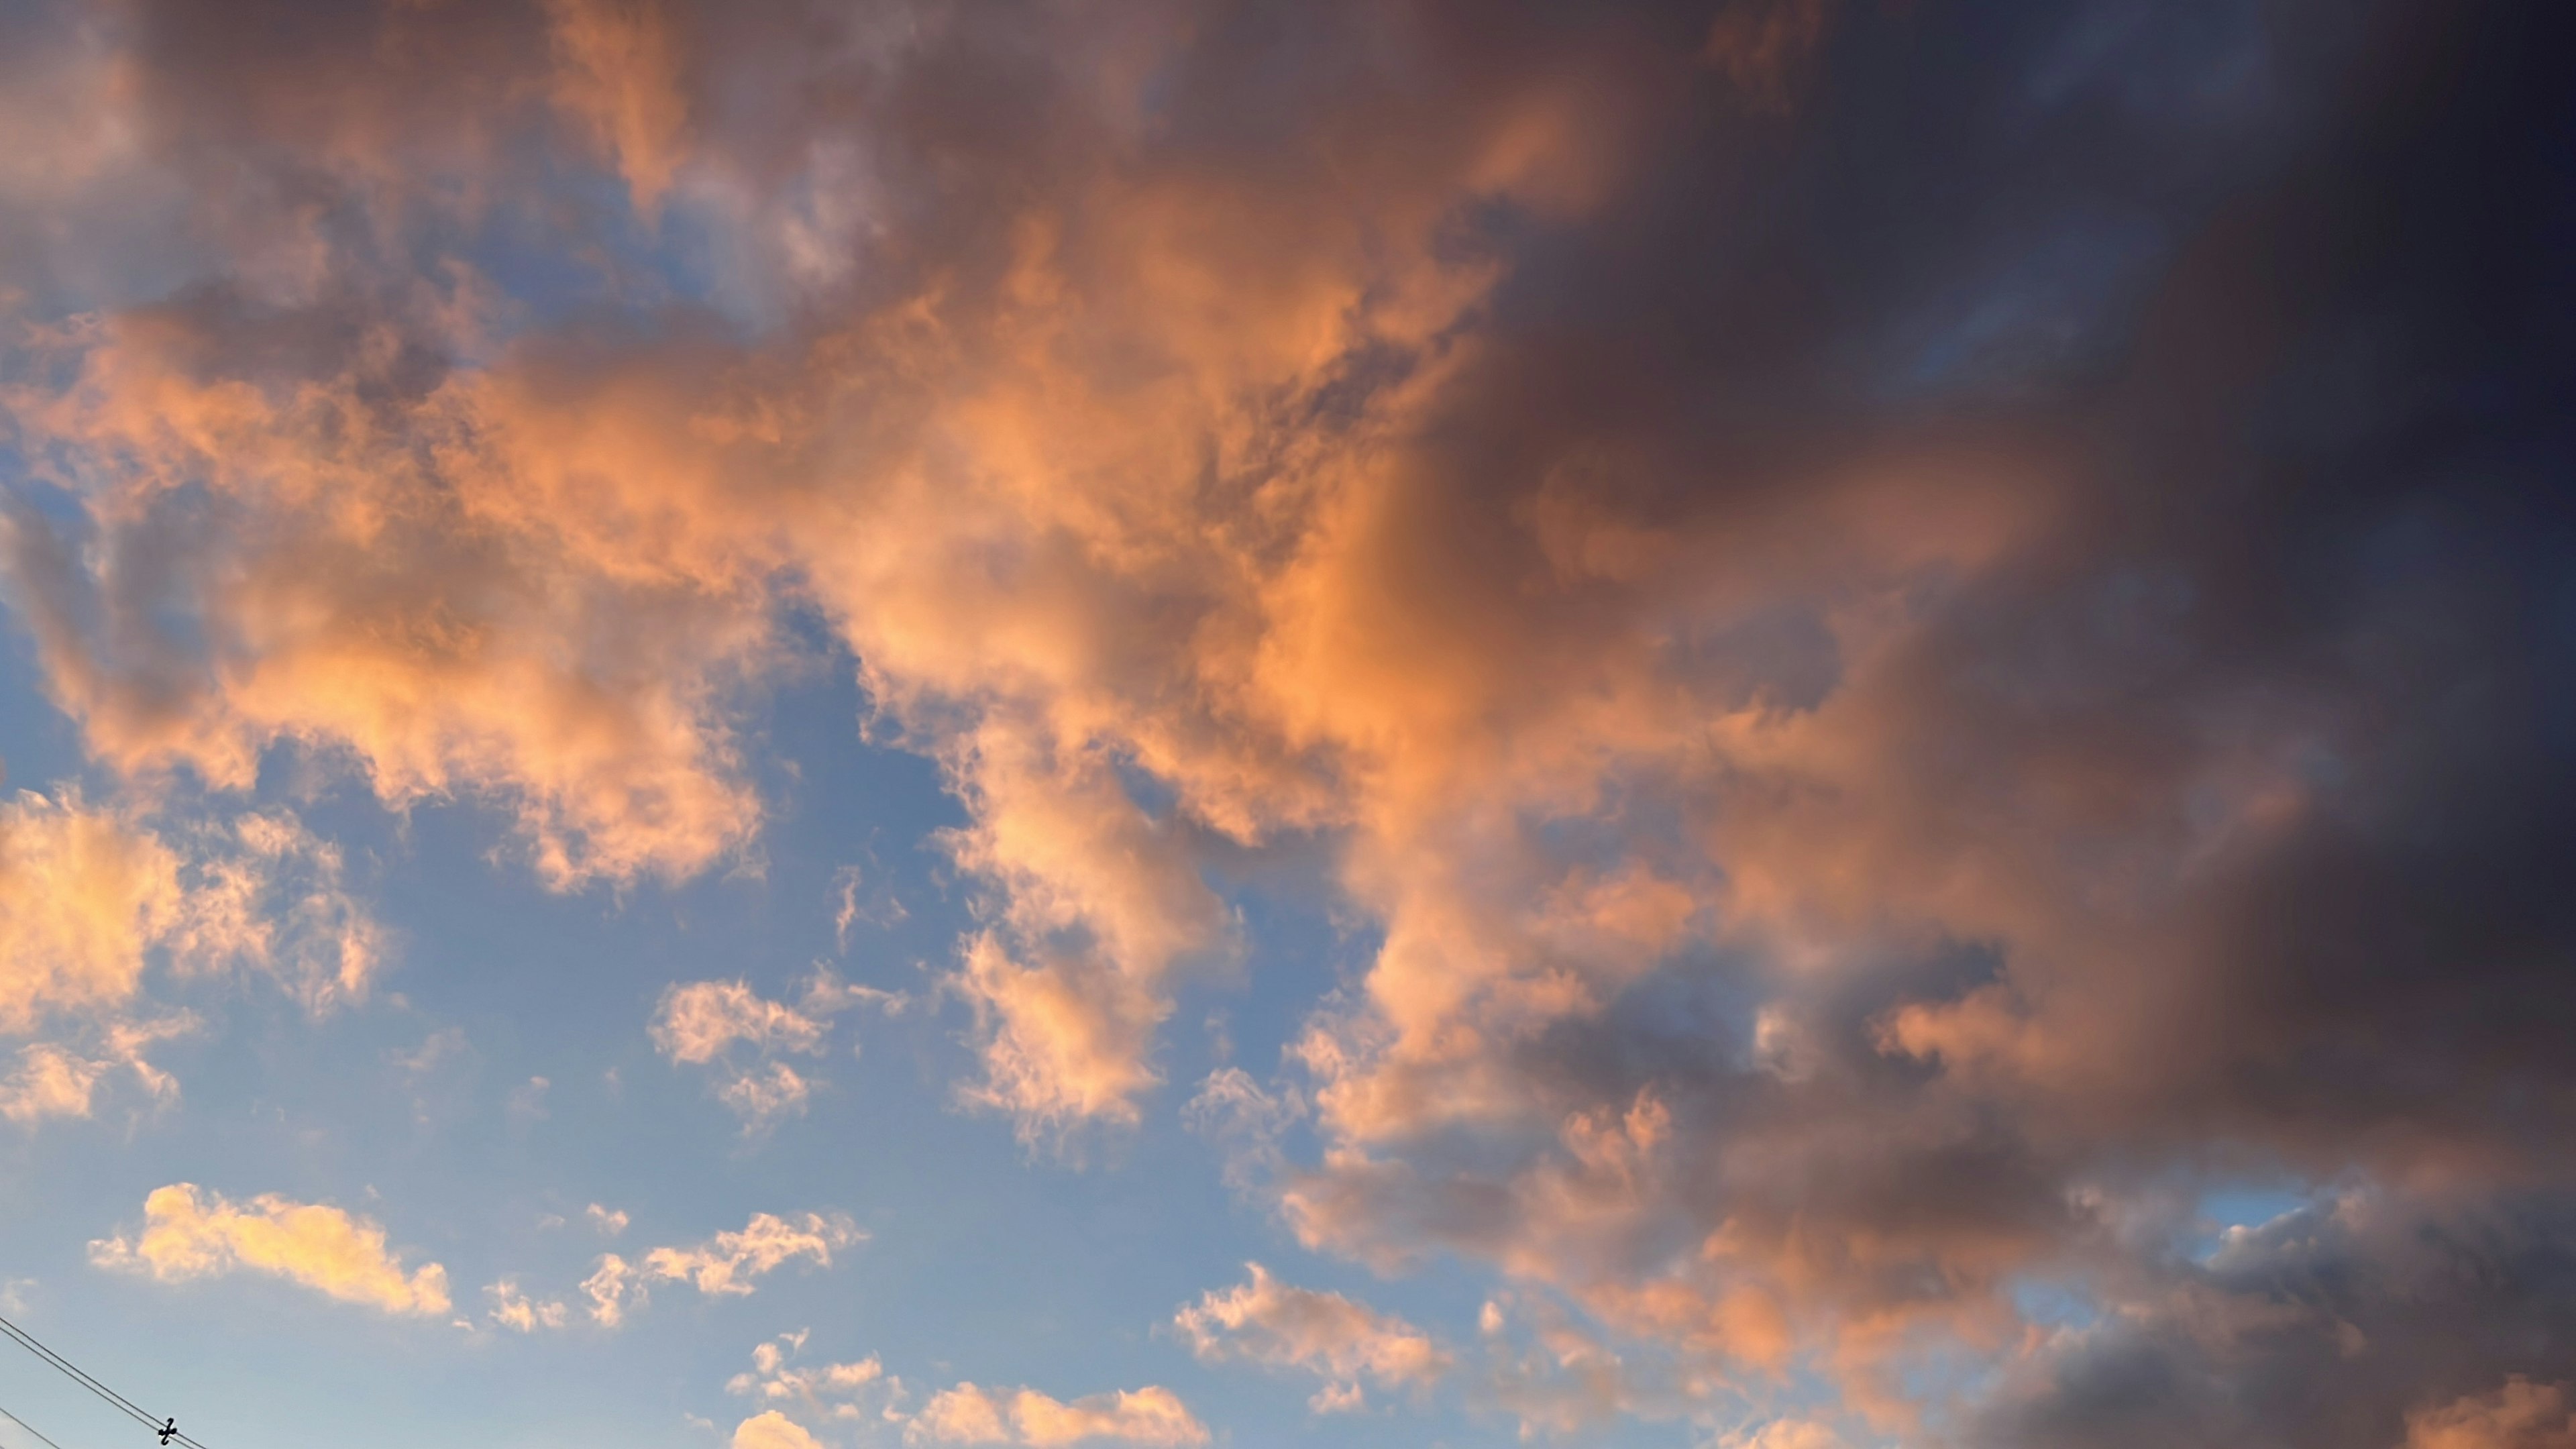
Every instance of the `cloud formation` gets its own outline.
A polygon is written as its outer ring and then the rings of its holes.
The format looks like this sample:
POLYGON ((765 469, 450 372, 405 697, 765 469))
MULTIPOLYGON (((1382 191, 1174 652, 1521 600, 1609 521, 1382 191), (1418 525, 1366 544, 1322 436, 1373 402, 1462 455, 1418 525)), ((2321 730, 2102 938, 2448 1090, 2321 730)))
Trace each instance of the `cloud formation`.
POLYGON ((814 1083, 778 1056, 823 1053, 832 1016, 858 1006, 874 1006, 894 1015, 908 1001, 904 995, 844 982, 827 969, 818 969, 796 1007, 761 997, 744 982, 706 981, 676 984, 664 990, 649 1031, 658 1050, 673 1063, 708 1066, 713 1073, 713 1094, 742 1119, 746 1133, 755 1133, 806 1109, 814 1083))
POLYGON ((2576 1444, 2576 1412, 2569 1409, 2564 1384, 2536 1385, 2517 1375, 2488 1395, 2465 1397, 2449 1406, 2410 1415, 2404 1449, 2557 1449, 2576 1444))
POLYGON ((641 1272, 656 1280, 688 1282, 708 1296, 747 1295, 756 1290, 750 1281, 800 1259, 816 1267, 830 1267, 833 1251, 865 1242, 868 1236, 844 1215, 808 1213, 792 1219, 756 1212, 742 1230, 720 1232, 696 1247, 655 1247, 644 1256, 641 1272))
POLYGON ((1091 1395, 1065 1403, 1033 1389, 989 1390, 966 1381, 933 1396, 905 1425, 906 1444, 1021 1445, 1039 1449, 1087 1443, 1122 1444, 1162 1449, 1208 1444, 1210 1434, 1174 1393, 1159 1386, 1091 1395))
POLYGON ((540 1328, 552 1330, 564 1327, 568 1320, 568 1308, 560 1299, 534 1300, 521 1291, 515 1278, 505 1277, 486 1287, 486 1295, 492 1302, 486 1314, 492 1323, 523 1334, 532 1334, 540 1328))
POLYGON ((180 1282, 250 1271, 282 1277, 335 1299, 397 1315, 442 1316, 450 1310, 446 1270, 435 1262, 411 1269, 389 1248, 383 1226, 328 1205, 300 1203, 268 1193, 239 1204, 184 1182, 157 1189, 146 1200, 144 1226, 130 1237, 123 1233, 89 1244, 90 1261, 103 1269, 141 1274, 161 1282, 180 1282))
MULTIPOLYGON (((941 842, 977 899, 947 982, 978 1060, 961 1092, 1035 1141, 1142 1123, 1165 1078, 1160 1035, 1186 992, 1242 969, 1236 868, 1284 855, 1367 957, 1233 1105, 1312 1104, 1303 1147, 1268 1113, 1236 1176, 1310 1248, 1393 1269, 1445 1251, 1490 1267, 1518 1295, 1501 1382, 1540 1428, 1618 1413, 1719 1414, 1724 1383, 1825 1383, 1882 1436, 1968 1418, 1998 1443, 2379 1442, 2480 1428, 2576 1374, 2546 1300, 2570 1202, 2568 1003, 2576 653, 2566 475, 2565 16, 2509 3, 1820 3, 1147 5, 1130 24, 901 5, 881 27, 792 3, 385 6, 257 42, 204 0, 144 0, 110 33, 66 0, 26 24, 50 106, 11 102, 7 196, 132 248, 117 276, 5 220, 12 480, 0 572, 51 692, 100 766, 238 792, 281 752, 349 771, 391 808, 462 794, 493 803, 550 885, 685 879, 743 857, 767 815, 742 720, 814 624, 861 675, 872 733, 934 759, 966 815, 941 842), (2196 1192, 2241 1181, 2353 1192, 2200 1261, 2187 1249, 2196 1192), (513 294, 476 241, 525 222, 597 305, 513 294), (2500 1273, 2467 1286, 2425 1270, 2401 1223, 2500 1273), (2534 1331, 2418 1340, 2393 1304, 2534 1331), (2023 1312, 2034 1281, 2081 1296, 2097 1320, 2067 1332, 2023 1312), (692 288, 665 237, 680 218, 719 275, 692 288), (2346 1269, 2314 1298, 2281 1286, 2302 1252, 2346 1269), (1956 1353, 1994 1372, 1933 1405, 1956 1353), (566 174, 626 206, 551 206, 566 174)), ((0 979, 6 1019, 119 1001, 182 916, 176 864, 127 824, 52 802, 10 808, 0 867, 75 883, 0 918, 50 963, 0 979)), ((749 1121, 796 1110, 819 1018, 715 981, 665 1003, 662 1050, 707 1066, 749 1121)), ((613 1319, 635 1273, 736 1293, 768 1240, 822 1263, 830 1234, 774 1219, 771 1238, 603 1261, 592 1302, 613 1319)), ((917 1419, 1012 1443, 1157 1409, 958 1386, 917 1419)), ((85 1097, 88 1055, 21 1061, 31 1115, 85 1097)))
POLYGON ((821 1449, 820 1442, 805 1429, 776 1410, 766 1410, 739 1423, 730 1438, 732 1449, 821 1449))
POLYGON ((1258 1263, 1246 1264, 1250 1281, 1229 1290, 1207 1292, 1198 1304, 1179 1309, 1173 1323, 1196 1356, 1208 1361, 1242 1360, 1276 1368, 1295 1368, 1318 1374, 1327 1380, 1311 1404, 1319 1412, 1357 1409, 1364 1405, 1360 1383, 1364 1378, 1385 1389, 1420 1391, 1431 1386, 1452 1367, 1450 1355, 1413 1325, 1336 1293, 1302 1289, 1280 1282, 1258 1263))

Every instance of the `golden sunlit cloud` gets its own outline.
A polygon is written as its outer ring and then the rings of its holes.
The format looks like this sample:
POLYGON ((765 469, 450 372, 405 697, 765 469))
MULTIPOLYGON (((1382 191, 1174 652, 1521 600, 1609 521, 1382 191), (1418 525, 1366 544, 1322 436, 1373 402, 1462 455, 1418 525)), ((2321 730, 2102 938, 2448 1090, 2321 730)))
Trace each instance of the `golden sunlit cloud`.
POLYGON ((250 1271, 280 1276, 338 1300, 403 1315, 441 1316, 450 1310, 446 1270, 435 1262, 410 1270, 388 1248, 384 1227, 331 1206, 300 1203, 269 1193, 238 1204, 185 1183, 158 1188, 146 1199, 144 1227, 137 1233, 93 1241, 88 1252, 94 1265, 114 1271, 140 1273, 162 1282, 178 1282, 250 1271))
POLYGON ((1209 1433, 1173 1392, 1157 1386, 1088 1396, 1066 1403, 1031 1389, 989 1390, 964 1382, 933 1396, 905 1426, 907 1444, 1012 1445, 1041 1449, 1092 1442, 1172 1449, 1209 1443, 1209 1433))
POLYGON ((732 1449, 822 1449, 821 1444, 810 1433, 776 1410, 768 1410, 745 1420, 736 1427, 731 1438, 732 1449))

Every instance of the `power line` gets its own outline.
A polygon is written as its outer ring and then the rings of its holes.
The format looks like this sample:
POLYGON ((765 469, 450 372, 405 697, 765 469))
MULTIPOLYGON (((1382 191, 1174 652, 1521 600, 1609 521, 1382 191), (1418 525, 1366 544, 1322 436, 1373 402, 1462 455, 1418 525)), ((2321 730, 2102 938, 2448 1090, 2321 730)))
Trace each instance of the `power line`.
POLYGON ((158 1430, 162 1423, 48 1348, 4 1317, 0 1317, 0 1331, 123 1413, 158 1430))
POLYGON ((4 1317, 0 1317, 0 1332, 123 1413, 134 1419, 161 1438, 162 1445, 177 1443, 187 1449, 206 1449, 203 1445, 186 1434, 175 1429, 175 1420, 156 1418, 73 1364, 4 1317))
POLYGON ((62 1449, 54 1441, 4 1407, 0 1407, 0 1418, 5 1418, 44 1445, 49 1449, 62 1449))

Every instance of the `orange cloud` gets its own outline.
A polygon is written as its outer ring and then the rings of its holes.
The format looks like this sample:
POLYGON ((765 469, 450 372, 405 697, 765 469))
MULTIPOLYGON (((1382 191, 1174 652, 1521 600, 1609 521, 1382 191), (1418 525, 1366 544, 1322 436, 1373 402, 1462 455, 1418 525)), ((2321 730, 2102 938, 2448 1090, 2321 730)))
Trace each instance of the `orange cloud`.
POLYGON ((1385 1388, 1423 1390, 1448 1371, 1452 1359, 1428 1336, 1402 1320, 1335 1293, 1301 1289, 1280 1282, 1255 1262, 1247 1283, 1221 1293, 1213 1290, 1176 1314, 1174 1324, 1199 1358, 1210 1361, 1238 1359, 1270 1366, 1302 1368, 1330 1380, 1313 1401, 1318 1412, 1362 1408, 1359 1381, 1363 1376, 1385 1388))
POLYGON ((52 1044, 37 1043, 21 1049, 19 1070, 0 1086, 0 1115, 25 1126, 49 1117, 84 1117, 90 1114, 93 1092, 98 1080, 110 1064, 77 1056, 52 1044))
POLYGON ((1095 1442, 1172 1449, 1209 1443, 1208 1431, 1172 1391, 1159 1387, 1087 1396, 1067 1403, 1030 1389, 988 1390, 963 1382, 932 1397, 905 1427, 907 1444, 1022 1445, 1036 1449, 1095 1442))
POLYGON ((2570 1407, 2565 1384, 2537 1384, 2517 1374, 2490 1394, 2466 1396, 2448 1405, 2407 1415, 2407 1436, 2401 1449, 2569 1449, 2576 1444, 2576 1410, 2570 1407))
POLYGON ((0 808, 0 1031, 25 1032, 41 1015, 58 1010, 120 1006, 136 994, 149 947, 179 931, 186 907, 178 856, 151 833, 115 813, 92 810, 75 794, 56 800, 24 792, 0 808))
POLYGON ((658 206, 684 156, 688 118, 680 71, 689 49, 675 19, 658 0, 549 0, 546 9, 556 61, 551 98, 612 160, 627 181, 638 210, 650 212, 658 206))
POLYGON ((434 1263, 410 1270, 387 1248, 384 1228, 331 1206, 299 1203, 269 1193, 239 1205, 189 1183, 157 1188, 146 1200, 144 1228, 130 1238, 123 1234, 90 1243, 90 1261, 104 1269, 145 1274, 161 1282, 179 1282, 248 1270, 282 1277, 339 1300, 399 1315, 440 1316, 450 1311, 446 1269, 434 1263))
POLYGON ((767 1410, 741 1422, 736 1428, 730 1440, 732 1449, 821 1449, 820 1440, 776 1410, 767 1410))

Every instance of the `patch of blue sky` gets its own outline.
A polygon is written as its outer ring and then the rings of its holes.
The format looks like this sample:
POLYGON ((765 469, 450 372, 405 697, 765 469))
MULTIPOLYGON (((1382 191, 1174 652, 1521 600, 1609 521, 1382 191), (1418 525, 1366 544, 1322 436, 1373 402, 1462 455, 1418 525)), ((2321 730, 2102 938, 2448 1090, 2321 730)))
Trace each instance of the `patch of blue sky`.
POLYGON ((2195 1221, 2189 1251, 2194 1260, 2206 1263, 2218 1252, 2232 1231, 2255 1229, 2314 1204, 2320 1193, 2312 1186, 2269 1180, 2250 1180, 2213 1185, 2200 1193, 2195 1203, 2195 1221))

